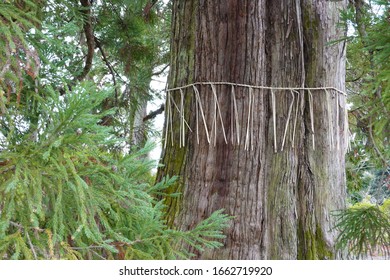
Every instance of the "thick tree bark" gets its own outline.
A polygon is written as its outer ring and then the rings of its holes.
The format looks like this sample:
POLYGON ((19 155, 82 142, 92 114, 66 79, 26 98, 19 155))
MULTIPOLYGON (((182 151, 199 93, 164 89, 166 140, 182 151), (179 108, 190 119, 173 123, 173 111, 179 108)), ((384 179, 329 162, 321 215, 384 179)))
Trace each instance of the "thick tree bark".
MULTIPOLYGON (((344 207, 345 189, 344 161, 346 121, 344 117, 346 97, 331 90, 300 91, 235 88, 235 101, 232 97, 230 85, 215 85, 219 106, 217 110, 212 88, 207 85, 199 85, 199 94, 210 139, 202 129, 197 129, 199 122, 199 105, 192 88, 171 92, 172 99, 177 105, 183 100, 185 118, 193 132, 186 131, 185 140, 180 134, 181 127, 178 110, 172 110, 166 116, 166 125, 169 131, 158 176, 179 175, 180 179, 167 193, 182 192, 181 199, 167 198, 168 211, 167 220, 170 226, 188 229, 218 209, 224 208, 227 213, 235 217, 226 233, 225 246, 221 249, 196 253, 200 259, 323 259, 336 257, 333 247, 335 236, 331 211, 344 207), (226 145, 219 116, 215 117, 220 110, 228 142, 226 145), (232 118, 235 113, 232 103, 237 105, 237 115, 232 118), (240 120, 237 128, 234 119, 240 120)), ((278 87, 333 87, 344 90, 344 44, 330 42, 341 38, 343 32, 338 28, 339 13, 346 1, 332 2, 321 0, 239 0, 209 1, 205 0, 173 1, 172 52, 169 87, 183 86, 194 82, 211 81, 278 87)), ((167 100, 166 108, 173 103, 167 100)))

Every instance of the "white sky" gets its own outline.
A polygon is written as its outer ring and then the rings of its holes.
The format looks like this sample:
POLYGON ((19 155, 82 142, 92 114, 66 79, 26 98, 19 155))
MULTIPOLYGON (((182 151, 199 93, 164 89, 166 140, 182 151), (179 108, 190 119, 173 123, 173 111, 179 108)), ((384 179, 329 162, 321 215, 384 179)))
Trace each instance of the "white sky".
MULTIPOLYGON (((162 75, 159 77, 153 77, 153 79, 150 85, 152 89, 161 91, 165 89, 167 79, 167 75, 162 75)), ((157 146, 149 155, 151 159, 156 160, 158 164, 158 162, 161 154, 161 139, 160 137, 158 138, 152 139, 156 144, 157 146)), ((156 99, 151 102, 148 103, 147 107, 147 111, 148 113, 152 111, 157 110, 161 105, 161 104, 165 103, 165 92, 162 97, 162 99, 156 99)), ((162 131, 164 122, 164 113, 157 115, 153 122, 155 129, 159 131, 162 135, 162 131)), ((164 71, 168 73, 168 70, 164 71)))

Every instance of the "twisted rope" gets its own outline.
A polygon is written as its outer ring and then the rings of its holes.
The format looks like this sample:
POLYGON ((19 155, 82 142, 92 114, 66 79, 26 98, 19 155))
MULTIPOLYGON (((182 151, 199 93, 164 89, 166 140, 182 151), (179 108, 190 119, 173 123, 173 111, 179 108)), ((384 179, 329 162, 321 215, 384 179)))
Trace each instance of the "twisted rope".
POLYGON ((347 97, 347 93, 341 90, 334 87, 277 87, 259 86, 244 84, 235 83, 229 82, 196 82, 190 84, 179 87, 171 88, 164 90, 167 92, 175 91, 177 90, 184 89, 198 85, 228 85, 238 87, 243 87, 255 89, 281 90, 289 91, 291 90, 295 91, 304 90, 332 90, 347 97))

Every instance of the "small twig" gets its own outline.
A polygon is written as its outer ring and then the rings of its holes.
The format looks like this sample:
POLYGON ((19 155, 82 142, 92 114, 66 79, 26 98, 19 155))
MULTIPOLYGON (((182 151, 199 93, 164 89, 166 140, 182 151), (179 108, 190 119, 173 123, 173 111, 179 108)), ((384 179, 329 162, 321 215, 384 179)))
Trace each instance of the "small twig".
POLYGON ((95 255, 99 257, 99 258, 103 260, 108 260, 93 250, 90 250, 90 252, 91 252, 95 255))
POLYGON ((10 221, 9 223, 14 226, 18 228, 23 231, 26 235, 27 240, 29 244, 31 250, 33 254, 35 260, 38 260, 37 255, 28 232, 29 231, 25 229, 25 227, 15 222, 10 221))
MULTIPOLYGON (((24 231, 24 226, 21 225, 21 224, 11 221, 9 221, 10 224, 20 229, 23 229, 24 231)), ((28 228, 39 232, 43 232, 46 230, 36 227, 30 227, 28 228)))
POLYGON ((115 72, 110 62, 108 61, 107 56, 98 38, 94 36, 94 41, 96 45, 97 49, 98 48, 102 55, 103 60, 108 68, 113 80, 115 95, 115 102, 117 102, 118 98, 118 92, 116 78, 115 72))
POLYGON ((152 73, 152 76, 158 76, 162 74, 169 66, 169 64, 166 64, 162 69, 156 72, 152 73))
POLYGON ((25 233, 29 244, 32 252, 34 256, 34 259, 36 260, 38 259, 33 245, 30 238, 29 234, 27 230, 24 230, 25 233))
POLYGON ((97 249, 102 249, 103 247, 104 246, 91 245, 93 246, 81 247, 69 247, 70 249, 75 250, 82 250, 97 249))

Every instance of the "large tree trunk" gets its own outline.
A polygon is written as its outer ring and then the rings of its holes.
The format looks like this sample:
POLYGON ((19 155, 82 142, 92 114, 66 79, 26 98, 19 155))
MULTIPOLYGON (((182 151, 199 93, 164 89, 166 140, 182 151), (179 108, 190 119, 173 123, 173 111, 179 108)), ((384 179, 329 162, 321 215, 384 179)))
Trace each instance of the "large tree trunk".
MULTIPOLYGON (((346 143, 345 96, 333 90, 281 90, 259 89, 236 86, 232 95, 232 85, 216 85, 213 91, 210 85, 198 85, 199 99, 191 87, 170 92, 171 99, 167 98, 166 111, 166 140, 159 177, 179 175, 180 179, 168 192, 182 192, 180 199, 167 198, 168 211, 167 220, 170 226, 188 229, 218 209, 224 208, 227 213, 235 217, 226 233, 225 246, 221 249, 196 253, 200 259, 316 259, 335 258, 334 244, 335 236, 331 211, 344 207, 345 189, 344 156, 346 143), (192 131, 186 128, 181 116, 185 119, 192 131)), ((305 0, 223 0, 218 1, 196 0, 178 1, 173 1, 171 63, 169 88, 206 81, 277 87, 308 88, 329 86, 344 90, 344 43, 330 43, 343 35, 338 26, 340 8, 344 8, 345 1, 305 0)))

